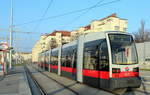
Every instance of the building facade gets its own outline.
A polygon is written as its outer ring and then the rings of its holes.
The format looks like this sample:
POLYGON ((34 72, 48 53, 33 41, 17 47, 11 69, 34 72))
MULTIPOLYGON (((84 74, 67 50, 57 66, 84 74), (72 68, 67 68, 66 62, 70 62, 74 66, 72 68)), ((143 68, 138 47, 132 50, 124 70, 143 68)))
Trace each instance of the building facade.
POLYGON ((68 43, 78 38, 78 36, 89 33, 94 32, 111 31, 117 31, 126 32, 127 30, 127 25, 128 23, 126 19, 124 19, 117 17, 117 14, 113 14, 109 16, 108 16, 105 18, 98 20, 93 20, 89 25, 82 27, 80 27, 80 28, 76 30, 71 32, 65 31, 54 31, 54 32, 50 34, 42 35, 35 45, 32 50, 32 60, 33 62, 37 62, 38 60, 38 55, 39 53, 44 51, 49 50, 63 44, 68 43))
POLYGON ((80 35, 87 33, 94 32, 109 31, 117 31, 126 32, 127 30, 127 26, 128 24, 127 19, 123 19, 116 16, 118 15, 114 13, 114 14, 111 15, 105 18, 98 20, 93 20, 89 25, 82 27, 81 27, 77 30, 72 32, 72 39, 74 39, 74 38, 79 36, 80 35))
POLYGON ((136 45, 138 56, 139 63, 141 68, 144 69, 149 69, 150 67, 150 52, 148 52, 150 48, 150 42, 144 42, 142 43, 136 43, 136 45))
POLYGON ((39 53, 43 52, 44 51, 49 50, 53 48, 58 47, 60 45, 68 43, 71 41, 70 36, 71 36, 71 32, 65 31, 55 31, 50 34, 46 34, 41 36, 40 39, 41 40, 38 40, 32 50, 32 62, 37 62, 38 60, 39 53))

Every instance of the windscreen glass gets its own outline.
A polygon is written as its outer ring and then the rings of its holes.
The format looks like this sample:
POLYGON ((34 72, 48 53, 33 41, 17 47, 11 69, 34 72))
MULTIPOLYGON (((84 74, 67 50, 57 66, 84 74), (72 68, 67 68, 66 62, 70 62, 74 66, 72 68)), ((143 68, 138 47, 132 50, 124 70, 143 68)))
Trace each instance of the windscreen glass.
POLYGON ((112 59, 112 63, 115 64, 125 64, 123 65, 128 64, 134 64, 138 63, 137 60, 137 54, 135 46, 133 39, 134 38, 130 35, 120 34, 109 34, 110 45, 111 47, 112 59))

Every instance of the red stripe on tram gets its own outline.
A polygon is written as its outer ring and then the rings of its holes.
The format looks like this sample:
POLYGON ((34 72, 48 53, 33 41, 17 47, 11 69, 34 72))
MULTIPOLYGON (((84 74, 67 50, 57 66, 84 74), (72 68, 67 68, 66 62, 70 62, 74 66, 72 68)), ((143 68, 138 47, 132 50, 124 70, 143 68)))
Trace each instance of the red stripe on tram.
POLYGON ((112 78, 119 78, 132 77, 138 77, 139 76, 139 72, 127 71, 123 71, 125 72, 117 73, 112 73, 112 78))
POLYGON ((55 65, 50 64, 50 67, 53 69, 58 69, 58 67, 59 66, 55 65))
POLYGON ((85 69, 87 70, 85 70, 84 68, 83 72, 83 76, 85 76, 97 78, 105 79, 109 79, 109 72, 107 71, 102 71, 90 70, 85 69))
POLYGON ((61 71, 71 72, 72 73, 76 73, 76 69, 74 68, 65 67, 61 67, 61 71))

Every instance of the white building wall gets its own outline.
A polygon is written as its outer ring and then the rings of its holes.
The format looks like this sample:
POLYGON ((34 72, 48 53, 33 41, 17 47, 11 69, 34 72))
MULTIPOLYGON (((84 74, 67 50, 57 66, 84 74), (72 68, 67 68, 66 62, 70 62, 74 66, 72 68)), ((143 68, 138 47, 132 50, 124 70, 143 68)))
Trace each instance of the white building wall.
POLYGON ((147 42, 143 43, 136 43, 137 50, 139 62, 141 68, 146 69, 150 69, 150 42, 147 42))

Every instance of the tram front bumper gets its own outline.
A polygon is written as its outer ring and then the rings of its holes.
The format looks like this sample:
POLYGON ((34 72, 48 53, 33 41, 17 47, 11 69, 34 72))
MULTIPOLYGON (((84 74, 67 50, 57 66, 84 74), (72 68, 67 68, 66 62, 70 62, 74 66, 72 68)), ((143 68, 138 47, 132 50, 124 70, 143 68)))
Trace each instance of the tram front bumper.
POLYGON ((111 78, 110 81, 110 89, 114 90, 115 89, 124 88, 128 88, 128 87, 132 88, 136 88, 140 87, 141 83, 141 78, 139 77, 129 77, 127 78, 111 78))

